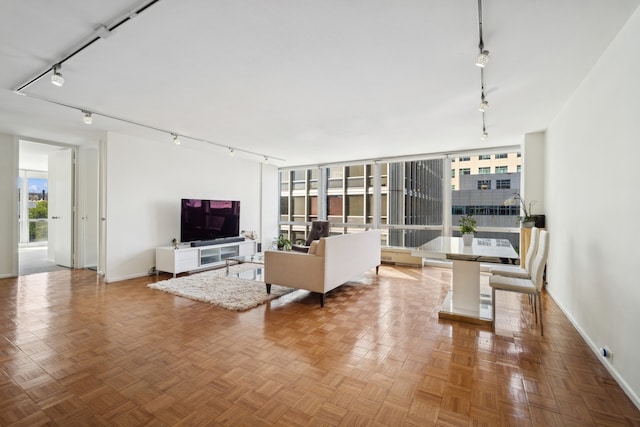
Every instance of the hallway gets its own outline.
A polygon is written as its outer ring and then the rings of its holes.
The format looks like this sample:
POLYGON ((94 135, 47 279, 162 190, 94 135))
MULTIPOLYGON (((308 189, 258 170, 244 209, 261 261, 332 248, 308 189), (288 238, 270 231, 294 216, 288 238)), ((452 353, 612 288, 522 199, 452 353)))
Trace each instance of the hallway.
POLYGON ((68 268, 57 265, 54 262, 47 259, 47 254, 48 246, 32 246, 30 247, 23 247, 19 249, 19 274, 20 276, 46 272, 61 271, 68 270, 68 268))

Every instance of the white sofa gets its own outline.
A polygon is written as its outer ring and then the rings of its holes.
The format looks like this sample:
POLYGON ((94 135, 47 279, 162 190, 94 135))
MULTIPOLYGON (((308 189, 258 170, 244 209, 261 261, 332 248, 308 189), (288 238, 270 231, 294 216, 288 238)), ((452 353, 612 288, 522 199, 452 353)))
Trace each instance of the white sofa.
POLYGON ((325 294, 335 288, 375 267, 377 275, 381 259, 380 229, 356 233, 323 237, 318 241, 314 241, 308 253, 285 251, 265 251, 265 282, 269 291, 272 284, 308 290, 321 294, 321 306, 324 306, 325 294))

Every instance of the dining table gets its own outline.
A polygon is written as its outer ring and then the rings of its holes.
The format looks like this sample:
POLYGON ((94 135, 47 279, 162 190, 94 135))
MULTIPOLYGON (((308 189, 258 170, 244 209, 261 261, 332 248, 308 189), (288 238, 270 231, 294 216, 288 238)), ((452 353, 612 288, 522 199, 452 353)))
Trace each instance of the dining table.
POLYGON ((490 325, 492 321, 491 293, 487 286, 482 286, 481 263, 499 263, 512 262, 520 257, 507 239, 483 238, 474 238, 471 245, 465 246, 462 237, 455 237, 439 236, 412 250, 411 255, 417 257, 442 260, 448 260, 452 262, 452 271, 451 286, 441 306, 439 313, 439 318, 449 319, 484 325, 490 325))

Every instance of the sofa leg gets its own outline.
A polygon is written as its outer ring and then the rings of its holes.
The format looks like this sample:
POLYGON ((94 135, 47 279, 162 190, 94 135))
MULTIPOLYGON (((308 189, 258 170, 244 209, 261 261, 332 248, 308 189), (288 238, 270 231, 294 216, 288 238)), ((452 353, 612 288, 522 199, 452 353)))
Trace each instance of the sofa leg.
POLYGON ((267 282, 266 287, 267 294, 270 294, 271 288, 271 284, 268 284, 267 282))
POLYGON ((320 302, 321 308, 324 307, 325 298, 325 294, 323 293, 321 293, 320 296, 320 302))
POLYGON ((379 264, 377 267, 376 265, 376 275, 378 275, 379 268, 379 264))

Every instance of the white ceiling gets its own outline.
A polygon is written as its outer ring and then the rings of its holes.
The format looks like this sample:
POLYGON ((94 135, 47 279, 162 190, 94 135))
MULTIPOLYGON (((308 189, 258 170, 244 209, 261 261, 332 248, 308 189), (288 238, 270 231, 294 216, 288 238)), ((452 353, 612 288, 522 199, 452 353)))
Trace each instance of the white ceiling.
MULTIPOLYGON (((0 132, 72 144, 96 140, 108 130, 153 138, 160 143, 172 143, 169 135, 96 115, 92 125, 83 125, 81 112, 34 98, 39 97, 220 144, 287 160, 276 164, 284 166, 518 145, 526 132, 544 131, 636 8, 640 0, 483 0, 484 42, 492 57, 485 70, 486 92, 490 107, 485 117, 489 139, 481 141, 480 70, 473 63, 478 50, 477 0, 410 0, 161 0, 117 29, 111 37, 100 40, 65 62, 61 69, 67 83, 61 88, 51 85, 49 74, 23 91, 35 97, 16 95, 13 90, 66 56, 82 42, 94 37, 97 25, 108 25, 146 2, 126 0, 33 0, 0 2, 0 132)), ((189 144, 207 145, 183 138, 189 144)))

